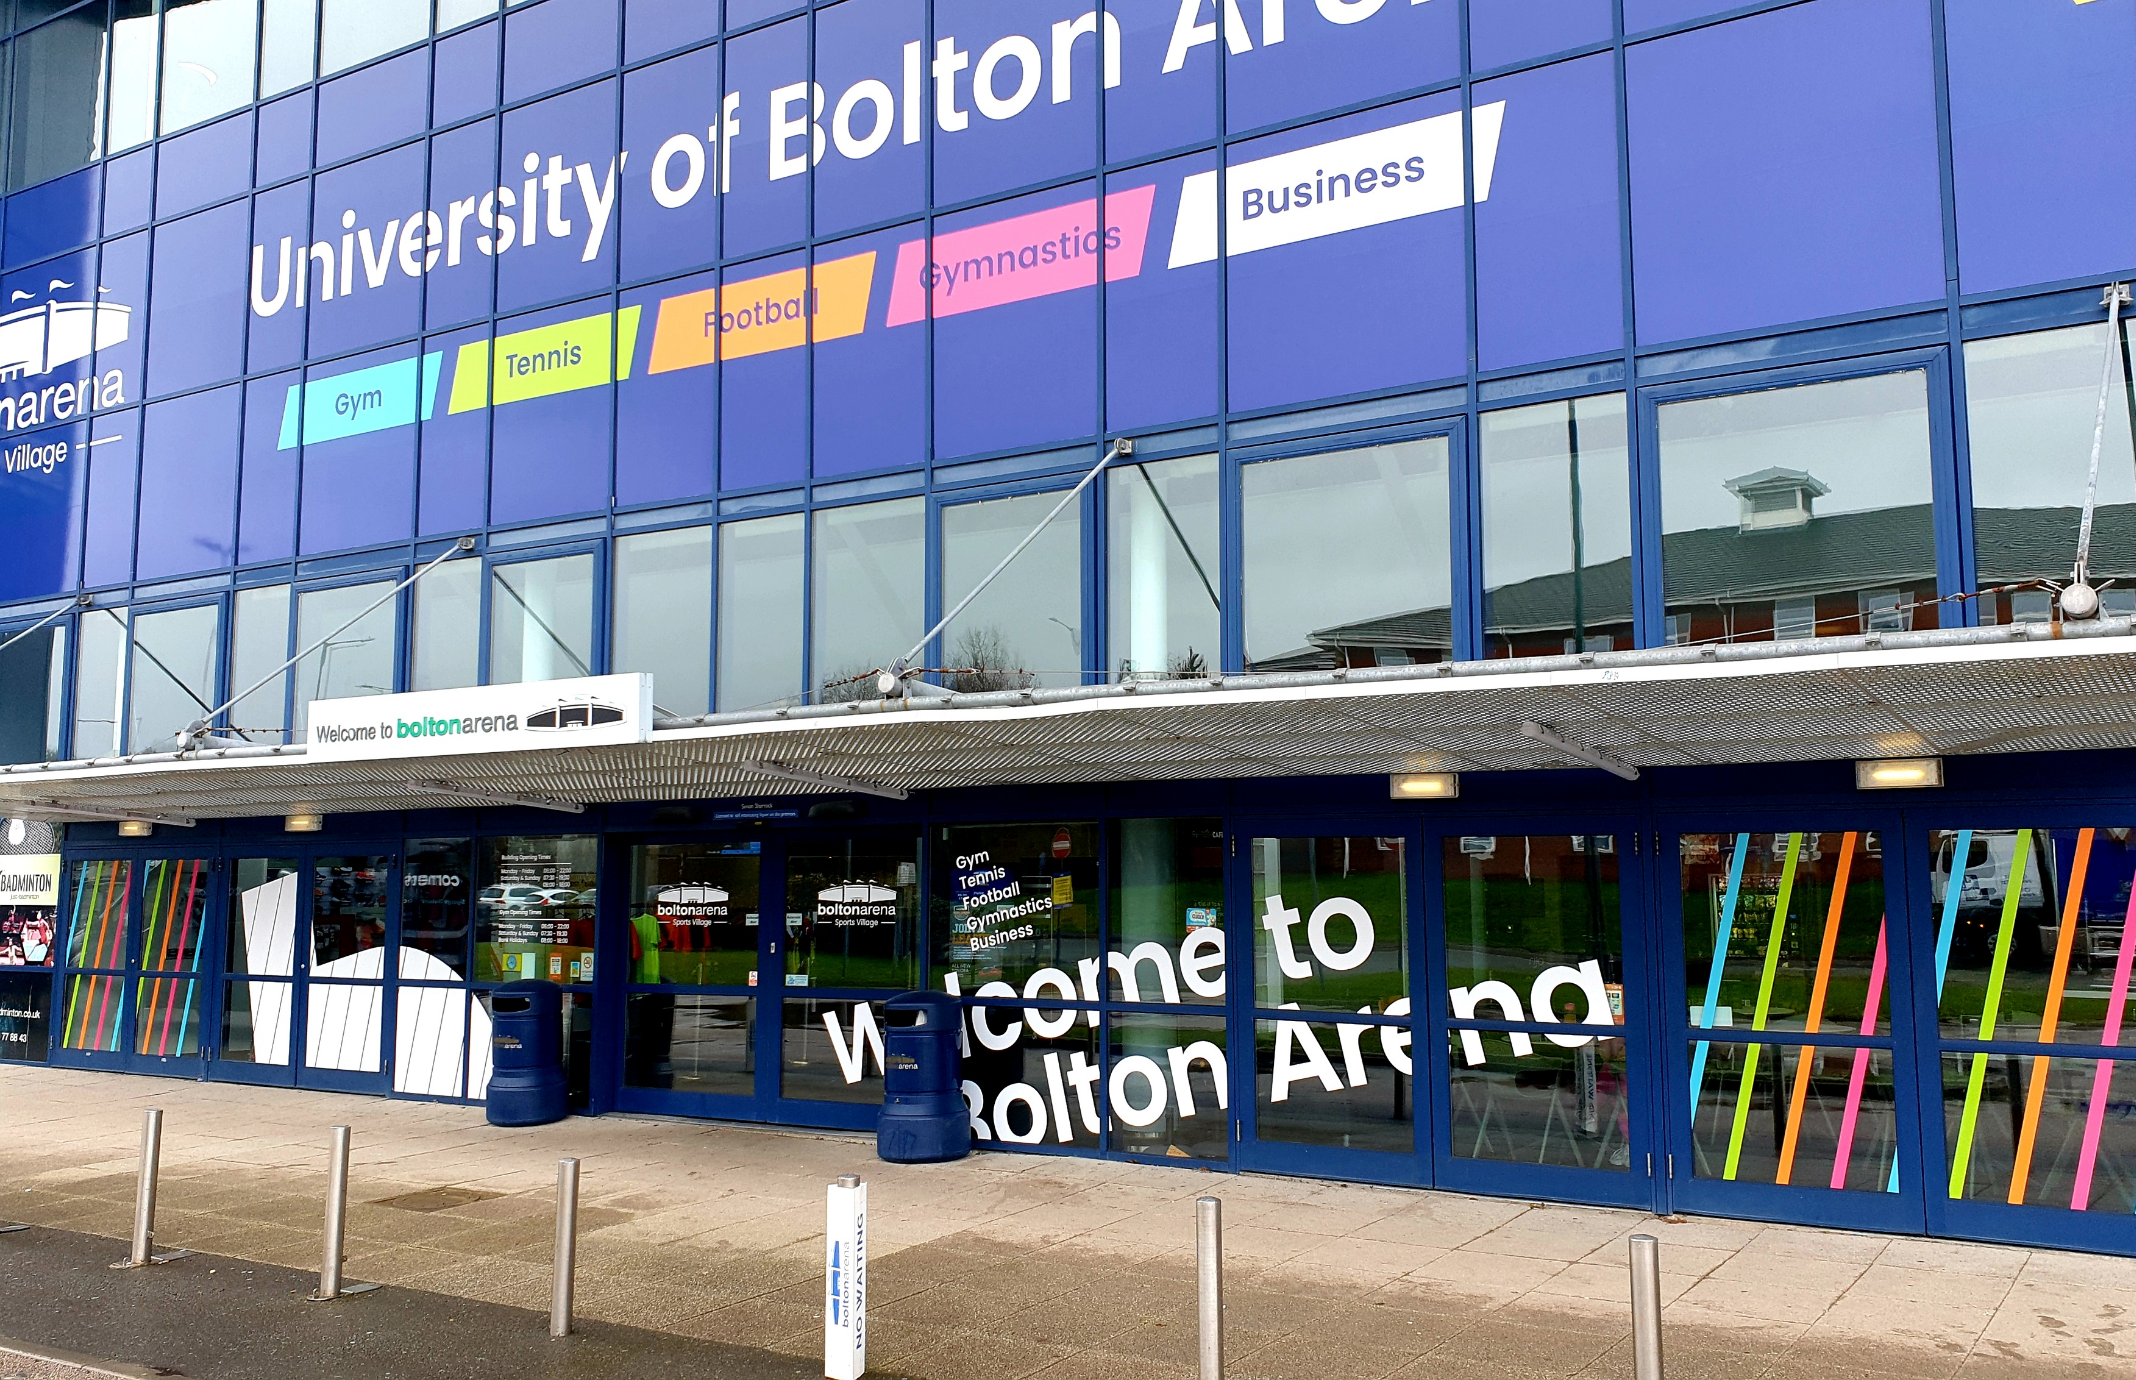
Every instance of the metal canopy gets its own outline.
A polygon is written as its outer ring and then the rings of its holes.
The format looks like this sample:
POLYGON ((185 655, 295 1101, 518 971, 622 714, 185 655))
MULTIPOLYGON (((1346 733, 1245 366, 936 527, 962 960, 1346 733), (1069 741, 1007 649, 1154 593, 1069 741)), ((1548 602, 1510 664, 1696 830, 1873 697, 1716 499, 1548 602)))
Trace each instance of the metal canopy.
POLYGON ((533 796, 545 804, 823 795, 842 788, 889 794, 975 786, 1584 767, 1563 749, 1568 743, 1640 767, 2136 747, 2136 642, 2129 619, 2070 625, 2031 625, 1498 661, 859 702, 665 721, 645 744, 383 762, 308 763, 303 746, 243 747, 0 768, 0 814, 36 818, 94 815, 203 819, 279 815, 300 807, 334 813, 411 810, 533 796))

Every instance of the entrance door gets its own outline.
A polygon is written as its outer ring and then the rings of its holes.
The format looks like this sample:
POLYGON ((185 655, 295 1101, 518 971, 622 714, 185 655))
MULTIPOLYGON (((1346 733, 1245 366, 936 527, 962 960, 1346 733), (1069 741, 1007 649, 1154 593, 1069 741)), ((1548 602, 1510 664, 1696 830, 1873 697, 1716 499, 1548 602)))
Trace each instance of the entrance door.
POLYGON ((1232 947, 1231 1070, 1242 1168, 1402 1183, 1426 1180, 1414 1085, 1409 910, 1416 885, 1417 838, 1373 832, 1380 825, 1307 836, 1278 825, 1234 830, 1230 909, 1253 938, 1232 947))
POLYGON ((213 860, 157 858, 79 859, 69 871, 66 901, 63 988, 58 1057, 66 1061, 145 1072, 193 1072, 203 1051, 204 957, 212 948, 206 926, 214 880, 213 860))
POLYGON ((1902 890, 1885 882, 1901 873, 1894 819, 1866 817, 1850 821, 1801 821, 1810 827, 1683 833, 1677 839, 1676 877, 1657 876, 1657 894, 1674 902, 1680 920, 1661 929, 1674 998, 1666 1014, 1672 1074, 1669 1203, 1692 1211, 1887 1230, 1922 1231, 1922 1171, 1917 1144, 1906 1132, 1917 1116, 1906 1002, 1908 953, 1902 890))
POLYGON ((763 897, 776 897, 780 879, 767 875, 762 842, 728 840, 634 844, 627 849, 627 949, 623 1065, 617 1105, 624 1110, 768 1120, 777 1096, 777 1013, 783 925, 763 923, 763 897))
POLYGON ((210 1071, 216 1078, 287 1085, 294 1081, 297 952, 302 925, 307 876, 300 858, 239 857, 226 862, 227 899, 223 907, 222 982, 210 1019, 217 1024, 210 1071))
POLYGON ((303 1041, 298 1084, 346 1091, 385 1092, 390 1088, 390 1062, 384 1033, 392 1027, 391 987, 385 959, 398 948, 394 938, 398 897, 397 858, 388 852, 316 855, 307 860, 310 908, 301 997, 303 1041))
POLYGON ((1444 1089, 1444 1116, 1436 1148, 1436 1183, 1489 1193, 1646 1206, 1653 1202, 1655 1061, 1651 1031, 1651 968, 1637 939, 1643 869, 1641 834, 1615 819, 1581 820, 1588 831, 1448 834, 1429 839, 1434 875, 1433 946, 1445 992, 1431 1001, 1435 1033, 1430 1042, 1433 1091, 1444 1089))

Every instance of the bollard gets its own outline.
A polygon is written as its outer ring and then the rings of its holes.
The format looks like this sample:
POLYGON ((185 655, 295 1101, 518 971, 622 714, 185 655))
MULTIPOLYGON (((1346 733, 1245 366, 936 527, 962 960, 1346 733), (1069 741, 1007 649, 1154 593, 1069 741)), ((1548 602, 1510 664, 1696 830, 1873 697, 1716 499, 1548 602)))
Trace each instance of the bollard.
POLYGON ((325 1240, 318 1290, 306 1300, 320 1302, 372 1291, 381 1286, 371 1283, 344 1286, 342 1276, 346 1214, 350 1127, 333 1126, 325 1223, 325 1240))
POLYGON ((116 1269, 129 1269, 167 1263, 190 1255, 191 1251, 178 1251, 157 1255, 153 1251, 153 1229, 160 1169, 160 1145, 163 1117, 162 1109, 150 1108, 145 1112, 138 1174, 135 1218, 128 1257, 110 1267, 116 1269))
POLYGON ((867 1187, 857 1176, 840 1176, 827 1192, 826 1233, 825 1355, 824 1372, 827 1380, 860 1380, 866 1371, 867 1187))
POLYGON ((1224 1369, 1222 1279, 1221 1199, 1205 1196, 1196 1200, 1199 1333, 1199 1380, 1222 1380, 1224 1369))
POLYGON ((1640 1234, 1630 1238, 1630 1258, 1635 1380, 1663 1380, 1663 1353, 1661 1323, 1661 1304, 1658 1239, 1650 1235, 1640 1234))
POLYGON ((564 1338, 571 1334, 574 1296, 576 1231, 578 1214, 579 1159, 565 1158, 559 1161, 554 1271, 550 1333, 553 1338, 564 1338))

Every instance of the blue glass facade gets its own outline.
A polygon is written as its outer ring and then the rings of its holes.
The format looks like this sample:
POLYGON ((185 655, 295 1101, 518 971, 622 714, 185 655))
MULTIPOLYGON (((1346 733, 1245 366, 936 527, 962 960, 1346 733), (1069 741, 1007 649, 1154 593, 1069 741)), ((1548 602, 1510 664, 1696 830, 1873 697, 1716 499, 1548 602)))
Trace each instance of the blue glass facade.
MULTIPOLYGON (((962 598, 1119 436, 1137 444, 920 657, 932 678, 973 691, 2042 621, 2073 558, 2112 282, 2136 276, 2136 185, 2104 174, 2136 128, 2136 0, 725 0, 139 5, 98 1, 11 33, 0 319, 0 637, 64 611, 0 662, 11 762, 146 752, 265 677, 218 725, 257 743, 299 741, 311 699, 641 670, 672 717, 851 698, 962 598), (239 36, 204 46, 185 10, 214 8, 239 36), (389 592, 464 536, 478 556, 389 592), (276 679, 278 667, 378 599, 378 610, 276 679)), ((811 905, 847 883, 804 818, 767 841, 710 807, 619 806, 568 840, 504 809, 341 821, 301 857, 239 822, 207 842, 314 922, 373 904, 442 968, 247 973, 203 949, 226 1018, 283 1025, 279 1079, 385 1079, 391 1052, 293 1064, 288 1023, 315 981, 377 989, 473 1031, 486 986, 546 964, 581 1000, 591 1103, 855 1125, 858 1076, 816 1087, 791 1043, 824 1031, 857 1070, 869 994, 949 978, 1106 1085, 1144 1120, 1100 1131, 1014 1037, 975 1085, 982 1139, 1605 1201, 2114 1246, 2066 1220, 2079 1186, 2125 1215, 2129 1144, 2076 1119, 2050 1205, 2018 1181, 2016 1140, 1967 1168, 1985 1094, 1972 1060, 2057 1042, 2037 1008, 2018 1037, 1945 981, 1937 929, 1983 924, 1987 895, 2097 915, 2080 941, 2026 940, 2043 986, 2124 956, 2105 856, 2125 763, 2088 758, 2063 801, 2038 759, 1984 757, 1942 815, 1865 809, 1823 768, 1691 773, 1634 791, 1507 778, 1441 820, 1394 814, 1379 779, 991 792, 879 811, 856 844, 905 947, 777 994, 812 974, 670 890, 811 905), (1849 1129, 1744 1168, 1742 1105, 1781 1116, 1779 1037, 1729 927, 1791 911, 1795 907, 1858 993, 1783 1032, 1829 1039, 1788 1112, 1849 1129), (1080 917, 1056 965, 979 961, 970 905, 998 851, 1080 917), (1300 964, 1348 974, 1341 919, 1406 965, 1310 1018, 1280 1016, 1300 964), (1635 1014, 1600 1066, 1556 1025, 1559 988, 1635 1014), (1574 895, 1621 930, 1539 938, 1509 919, 1574 895), (1229 993, 1185 980, 1235 918, 1229 993), (1340 862, 1373 880, 1270 926, 1340 862), (1195 1091, 1254 1108, 1234 1129, 1180 1120, 1195 1091), (1288 1089, 1307 1077, 1344 1105, 1301 1114, 1288 1089), (1556 977, 1499 981, 1505 943, 1556 977), (537 891, 573 931, 530 937, 537 891), (1231 1084, 1200 1054, 1203 1035, 1232 1051, 1231 1084), (677 1083, 682 1028, 705 1062, 677 1083), (1558 871, 1516 881, 1515 850, 1558 871)), ((2136 463, 2127 377, 2112 385, 2093 562, 2111 613, 2136 612, 2136 463)), ((140 1025, 76 1032, 72 993, 147 970, 93 944, 60 965, 53 1048, 116 1055, 140 1025)), ((154 907, 109 831, 76 826, 69 893, 154 907)), ((2131 1077, 2115 1020, 2062 1037, 2056 1079, 2131 1077)), ((450 1070, 373 1089, 479 1096, 466 1044, 450 1070)), ((139 1046, 129 1060, 232 1057, 139 1046)))

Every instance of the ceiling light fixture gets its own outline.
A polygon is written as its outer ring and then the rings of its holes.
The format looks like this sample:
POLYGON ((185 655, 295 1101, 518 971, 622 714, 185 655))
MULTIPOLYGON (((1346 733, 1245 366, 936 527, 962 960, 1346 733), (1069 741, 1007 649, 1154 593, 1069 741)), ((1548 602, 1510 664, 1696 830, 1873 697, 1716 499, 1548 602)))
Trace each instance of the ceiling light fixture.
POLYGON ((1390 799, 1451 799, 1459 796, 1459 774, 1450 772, 1420 772, 1395 774, 1389 776, 1390 799))
POLYGON ((1941 787, 1944 783, 1943 760, 1939 757, 1912 758, 1856 761, 1856 789, 1867 790, 1909 789, 1941 787))

